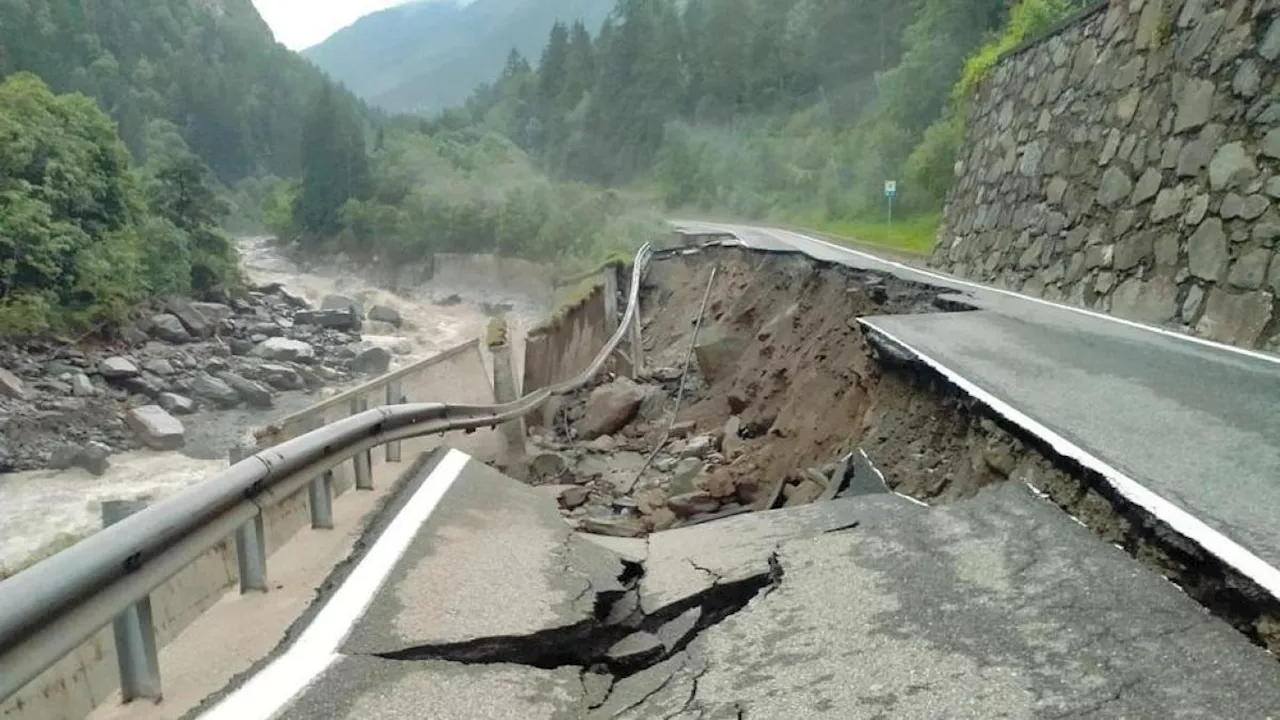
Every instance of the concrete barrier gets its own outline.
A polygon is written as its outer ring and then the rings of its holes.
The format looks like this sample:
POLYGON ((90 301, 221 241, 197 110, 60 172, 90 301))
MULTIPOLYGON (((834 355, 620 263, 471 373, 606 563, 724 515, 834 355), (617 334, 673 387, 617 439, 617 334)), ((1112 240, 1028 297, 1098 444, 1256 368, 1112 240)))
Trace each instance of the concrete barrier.
MULTIPOLYGON (((388 388, 400 390, 392 399, 403 397, 412 402, 494 403, 494 392, 481 356, 479 339, 374 380, 287 417, 256 433, 261 450, 350 415, 354 405, 364 410, 388 403, 388 388)), ((0 705, 0 718, 7 720, 81 720, 115 691, 119 684, 113 631, 109 625, 0 705)), ((239 582, 235 543, 232 535, 152 592, 151 599, 157 644, 163 648, 239 582)), ((310 526, 307 488, 264 510, 268 555, 275 552, 302 529, 310 526)), ((414 458, 442 443, 443 438, 420 438, 405 442, 399 452, 406 470, 414 458)), ((355 487, 353 464, 348 461, 334 471, 334 491, 337 496, 355 487)), ((478 441, 493 442, 493 435, 451 438, 452 444, 482 457, 494 450, 475 445, 478 441)), ((371 450, 371 464, 374 471, 390 461, 387 448, 371 450)))
MULTIPOLYGON (((529 332, 525 344, 522 392, 526 394, 567 380, 581 372, 604 346, 617 329, 619 273, 629 271, 618 264, 611 264, 590 275, 574 279, 562 286, 563 303, 551 319, 529 332)), ((545 407, 526 418, 526 424, 532 427, 546 424, 555 414, 557 404, 554 400, 545 407)))

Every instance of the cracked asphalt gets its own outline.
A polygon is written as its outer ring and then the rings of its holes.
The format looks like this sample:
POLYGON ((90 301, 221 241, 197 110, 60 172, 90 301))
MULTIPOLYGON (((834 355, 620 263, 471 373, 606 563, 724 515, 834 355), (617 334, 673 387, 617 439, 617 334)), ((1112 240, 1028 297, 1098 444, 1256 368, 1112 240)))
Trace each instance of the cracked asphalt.
POLYGON ((1005 484, 951 507, 925 508, 884 493, 734 518, 654 535, 643 546, 572 534, 557 515, 554 499, 471 462, 380 593, 337 661, 283 714, 283 718, 457 718, 951 718, 1274 717, 1280 709, 1280 664, 1176 588, 1018 484, 1005 484), (600 592, 618 593, 622 562, 609 545, 644 558, 645 574, 635 589, 648 616, 662 618, 707 601, 710 589, 764 579, 773 581, 741 608, 700 631, 682 651, 611 684, 608 677, 574 665, 539 667, 504 662, 499 641, 489 663, 386 659, 378 653, 416 647, 538 634, 554 644, 555 633, 583 622, 600 592))

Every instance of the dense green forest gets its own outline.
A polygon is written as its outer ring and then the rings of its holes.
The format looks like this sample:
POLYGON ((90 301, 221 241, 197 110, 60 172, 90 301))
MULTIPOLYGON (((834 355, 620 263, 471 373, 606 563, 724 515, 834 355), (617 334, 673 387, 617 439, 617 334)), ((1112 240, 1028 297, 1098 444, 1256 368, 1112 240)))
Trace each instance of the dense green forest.
POLYGON ((171 124, 155 119, 146 132, 148 165, 135 169, 113 121, 90 99, 81 95, 54 95, 39 77, 19 72, 0 83, 0 332, 21 334, 88 326, 123 319, 135 305, 149 297, 206 292, 234 280, 237 269, 231 246, 217 225, 226 208, 215 195, 213 177, 171 124))
POLYGON ((304 167, 299 181, 279 187, 267 210, 274 232, 308 249, 344 253, 353 259, 393 269, 409 263, 426 263, 435 252, 489 252, 554 263, 558 270, 571 275, 618 252, 628 252, 665 232, 660 216, 628 202, 614 192, 572 182, 556 182, 536 168, 529 156, 508 138, 487 130, 413 121, 394 122, 377 133, 372 151, 367 154, 357 118, 325 89, 318 92, 302 132, 304 167))
MULTIPOLYGON (((0 115, 0 333, 89 327, 119 319, 149 297, 207 292, 235 278, 234 250, 217 226, 230 223, 245 229, 259 221, 261 201, 279 177, 296 176, 303 167, 298 132, 312 96, 326 83, 322 72, 276 43, 249 0, 0 0, 0 78, 5 78, 0 115)), ((335 99, 356 111, 357 103, 349 93, 335 89, 335 99)))
POLYGON ((965 90, 999 54, 1086 3, 1079 0, 1026 0, 1011 10, 1008 0, 620 0, 594 40, 586 27, 556 25, 536 66, 514 52, 500 78, 476 92, 464 109, 447 114, 445 123, 473 124, 507 135, 552 174, 606 185, 651 185, 672 208, 692 206, 756 217, 852 218, 878 211, 883 180, 898 179, 905 211, 936 212, 945 197, 962 133, 965 90))
POLYGON ((117 123, 122 140, 139 163, 146 163, 148 126, 158 118, 173 123, 192 150, 228 185, 255 176, 295 176, 302 167, 297 133, 311 96, 325 79, 321 71, 278 44, 249 0, 0 0, 0 76, 21 70, 37 74, 57 93, 78 92, 96 100, 117 123))

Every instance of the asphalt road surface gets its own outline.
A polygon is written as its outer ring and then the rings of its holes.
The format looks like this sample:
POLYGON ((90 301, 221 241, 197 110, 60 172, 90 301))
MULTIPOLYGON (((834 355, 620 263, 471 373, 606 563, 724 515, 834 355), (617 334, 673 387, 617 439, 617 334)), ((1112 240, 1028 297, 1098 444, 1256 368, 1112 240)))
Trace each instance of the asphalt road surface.
POLYGON ((812 257, 954 290, 980 311, 929 315, 864 318, 864 323, 944 373, 1006 417, 1107 478, 1121 493, 1280 598, 1280 525, 1273 520, 1280 503, 1280 357, 1230 347, 1080 309, 1067 307, 888 261, 792 231, 764 227, 675 222, 676 226, 699 232, 728 232, 744 245, 764 250, 799 251, 812 257))

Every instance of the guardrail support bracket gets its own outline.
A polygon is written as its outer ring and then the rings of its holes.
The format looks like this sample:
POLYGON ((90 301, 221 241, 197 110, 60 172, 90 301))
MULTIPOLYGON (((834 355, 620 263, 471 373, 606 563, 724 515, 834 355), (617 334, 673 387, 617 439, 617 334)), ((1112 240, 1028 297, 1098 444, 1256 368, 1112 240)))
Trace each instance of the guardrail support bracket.
MULTIPOLYGON (((161 700, 162 696, 158 657, 150 597, 142 598, 119 615, 113 622, 113 627, 123 703, 128 703, 137 699, 161 700)), ((145 508, 146 502, 117 500, 102 502, 103 526, 109 526, 145 508)))
POLYGON ((257 516, 240 527, 236 534, 236 546, 241 594, 255 591, 264 593, 268 590, 266 576, 266 555, 265 532, 263 516, 260 511, 257 516))
MULTIPOLYGON (((368 491, 374 489, 372 473, 372 449, 367 449, 357 453, 353 458, 356 489, 368 491)), ((354 416, 368 410, 369 403, 367 398, 362 397, 352 399, 350 405, 350 414, 354 416)))
POLYGON ((326 471, 312 480, 309 486, 309 496, 312 526, 313 529, 333 529, 334 525, 332 504, 333 496, 333 472, 326 471))

